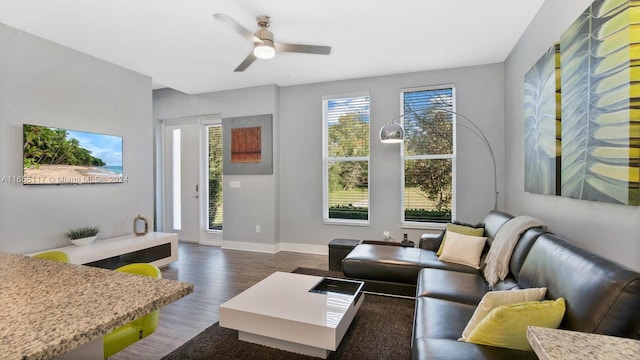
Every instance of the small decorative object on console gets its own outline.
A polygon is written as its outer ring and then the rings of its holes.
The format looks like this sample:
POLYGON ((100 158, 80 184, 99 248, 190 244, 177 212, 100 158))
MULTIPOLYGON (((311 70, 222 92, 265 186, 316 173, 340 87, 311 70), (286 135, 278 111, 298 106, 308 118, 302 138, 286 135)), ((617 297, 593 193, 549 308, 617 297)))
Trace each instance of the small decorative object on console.
POLYGON ((141 236, 147 234, 149 231, 149 225, 150 221, 148 217, 143 216, 139 214, 139 215, 134 218, 133 221, 133 231, 136 236, 141 236))
POLYGON ((97 235, 101 229, 99 226, 86 226, 68 231, 65 235, 75 245, 82 246, 91 244, 97 237, 97 235))

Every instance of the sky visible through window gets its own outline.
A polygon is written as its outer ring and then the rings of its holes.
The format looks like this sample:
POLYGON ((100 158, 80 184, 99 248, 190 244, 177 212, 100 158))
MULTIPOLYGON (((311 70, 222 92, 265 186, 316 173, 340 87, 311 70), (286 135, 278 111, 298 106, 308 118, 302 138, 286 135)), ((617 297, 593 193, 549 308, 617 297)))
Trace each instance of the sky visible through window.
POLYGON ((361 96, 359 97, 344 98, 328 100, 327 105, 328 113, 327 122, 329 126, 336 125, 338 122, 340 117, 349 114, 360 114, 360 120, 366 123, 370 123, 370 114, 369 116, 370 105, 368 96, 361 96))

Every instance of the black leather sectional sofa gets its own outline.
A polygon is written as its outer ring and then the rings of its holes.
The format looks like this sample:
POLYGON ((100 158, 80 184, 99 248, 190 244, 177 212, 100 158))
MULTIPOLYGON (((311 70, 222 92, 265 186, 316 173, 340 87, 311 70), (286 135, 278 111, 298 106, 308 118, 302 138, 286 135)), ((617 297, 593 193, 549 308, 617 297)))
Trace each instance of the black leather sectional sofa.
MULTIPOLYGON (((474 344, 457 341, 479 302, 490 289, 479 270, 466 266, 440 261, 435 254, 436 235, 424 235, 418 248, 363 244, 357 246, 343 261, 343 272, 347 277, 364 280, 368 291, 415 296, 416 300, 412 344, 412 359, 536 359, 535 353, 474 344)), ((547 299, 565 298, 566 310, 560 328, 570 330, 626 337, 637 336, 640 326, 640 274, 576 246, 554 234, 534 227, 523 233, 514 250, 510 263, 510 272, 507 278, 496 285, 493 290, 505 290, 522 288, 547 287, 547 299)), ((485 233, 490 243, 501 226, 514 216, 494 210, 484 220, 485 233)))

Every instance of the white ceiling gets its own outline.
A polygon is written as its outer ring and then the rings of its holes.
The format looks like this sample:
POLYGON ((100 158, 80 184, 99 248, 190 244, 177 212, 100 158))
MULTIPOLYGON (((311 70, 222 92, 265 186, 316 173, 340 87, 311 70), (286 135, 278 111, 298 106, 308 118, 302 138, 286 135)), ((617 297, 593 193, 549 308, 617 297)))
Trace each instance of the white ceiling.
POLYGON ((151 77, 155 88, 168 87, 191 94, 269 84, 276 84, 281 86, 503 62, 545 0, 300 0, 0 0, 0 22, 151 77), (257 60, 243 73, 232 72, 252 49, 252 44, 228 27, 212 18, 213 13, 226 13, 252 32, 258 29, 255 17, 262 14, 271 16, 275 41, 333 46, 330 56, 287 53, 279 53, 272 60, 257 60))

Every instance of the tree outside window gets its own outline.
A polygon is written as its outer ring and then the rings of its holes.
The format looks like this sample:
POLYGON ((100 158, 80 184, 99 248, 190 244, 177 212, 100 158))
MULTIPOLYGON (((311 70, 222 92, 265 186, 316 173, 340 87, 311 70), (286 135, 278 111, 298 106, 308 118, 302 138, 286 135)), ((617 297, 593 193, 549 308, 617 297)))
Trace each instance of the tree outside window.
POLYGON ((223 218, 222 167, 223 163, 222 152, 222 125, 213 125, 208 127, 208 138, 209 142, 208 151, 208 168, 209 172, 208 183, 209 188, 208 211, 208 230, 222 230, 223 224, 223 218))
POLYGON ((402 93, 402 108, 404 115, 404 126, 405 136, 403 150, 404 167, 403 200, 403 222, 434 223, 441 223, 451 221, 454 205, 453 200, 455 192, 453 185, 454 181, 455 141, 454 131, 455 125, 455 119, 453 114, 454 98, 454 90, 451 86, 442 88, 426 88, 406 90, 402 93))
POLYGON ((368 221, 369 215, 369 124, 369 96, 355 96, 354 97, 332 98, 323 100, 324 108, 324 169, 325 197, 324 220, 368 221))

